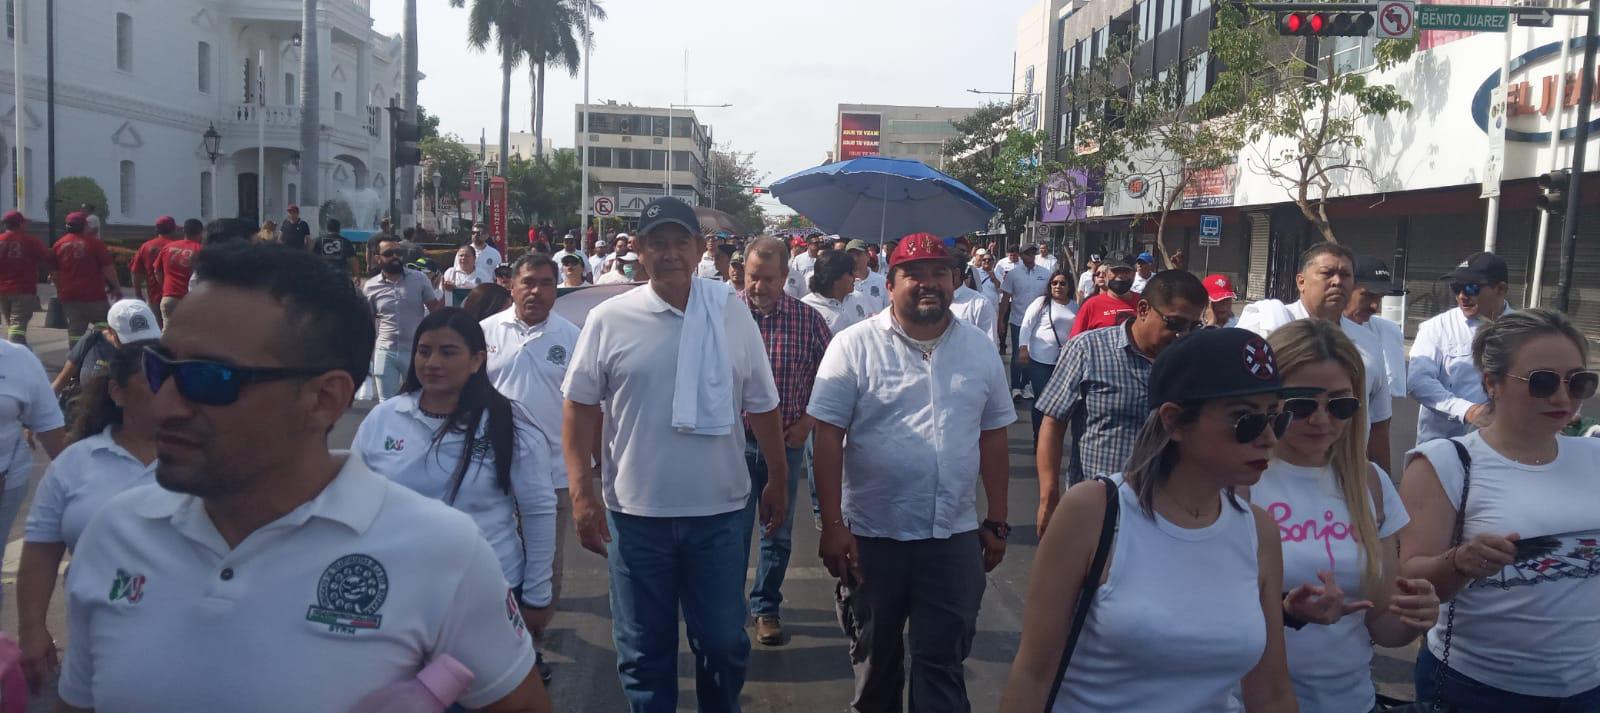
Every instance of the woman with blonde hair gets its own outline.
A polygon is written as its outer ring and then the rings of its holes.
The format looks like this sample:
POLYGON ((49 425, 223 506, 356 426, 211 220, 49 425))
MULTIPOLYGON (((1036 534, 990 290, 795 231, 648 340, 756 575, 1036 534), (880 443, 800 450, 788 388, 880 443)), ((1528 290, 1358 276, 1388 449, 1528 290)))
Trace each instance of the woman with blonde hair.
POLYGON ((277 234, 277 224, 270 220, 268 220, 262 224, 260 229, 253 237, 253 242, 279 242, 279 237, 277 234))
POLYGON ((1396 536, 1410 519, 1386 473, 1366 458, 1366 428, 1351 428, 1350 423, 1365 424, 1365 405, 1355 389, 1365 383, 1362 357, 1354 344, 1331 322, 1299 319, 1275 330, 1269 337, 1286 387, 1311 389, 1319 393, 1285 399, 1282 408, 1293 420, 1274 448, 1272 461, 1260 481, 1249 489, 1249 499, 1272 517, 1282 541, 1285 636, 1289 670, 1301 713, 1347 713, 1373 710, 1376 702, 1371 676, 1372 643, 1391 648, 1406 645, 1434 624, 1440 606, 1431 582, 1398 577, 1396 536))

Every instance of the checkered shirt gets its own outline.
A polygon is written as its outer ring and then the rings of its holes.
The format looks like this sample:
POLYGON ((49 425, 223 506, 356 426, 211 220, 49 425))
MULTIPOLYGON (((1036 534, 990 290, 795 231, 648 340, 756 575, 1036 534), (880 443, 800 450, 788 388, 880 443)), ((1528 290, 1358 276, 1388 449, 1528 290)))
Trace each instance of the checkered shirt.
POLYGON ((1036 401, 1036 407, 1043 413, 1069 424, 1073 442, 1067 465, 1068 482, 1074 484, 1092 476, 1123 472, 1137 435, 1150 413, 1148 398, 1152 363, 1130 340, 1129 324, 1088 331, 1068 341, 1050 380, 1036 401))

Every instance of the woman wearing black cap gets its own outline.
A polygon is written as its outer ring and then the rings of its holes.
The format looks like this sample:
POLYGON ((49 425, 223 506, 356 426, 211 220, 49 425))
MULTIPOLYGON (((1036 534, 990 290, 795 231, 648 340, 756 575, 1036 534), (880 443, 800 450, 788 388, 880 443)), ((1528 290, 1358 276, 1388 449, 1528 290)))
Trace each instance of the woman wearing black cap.
POLYGON ((1022 642, 999 710, 1006 712, 1158 710, 1171 713, 1228 710, 1234 689, 1241 689, 1247 712, 1297 710, 1285 663, 1280 540, 1276 526, 1264 511, 1234 496, 1233 489, 1254 484, 1267 466, 1276 440, 1290 419, 1278 410, 1279 399, 1287 394, 1268 343, 1238 328, 1197 332, 1177 341, 1157 358, 1150 380, 1150 416, 1139 435, 1125 472, 1111 479, 1117 490, 1108 498, 1107 482, 1085 482, 1071 488, 1061 500, 1062 525, 1049 528, 1039 548, 1026 605, 1022 642), (1110 542, 1098 553, 1103 530, 1110 542), (1064 653, 1071 659, 1059 676, 1064 653))

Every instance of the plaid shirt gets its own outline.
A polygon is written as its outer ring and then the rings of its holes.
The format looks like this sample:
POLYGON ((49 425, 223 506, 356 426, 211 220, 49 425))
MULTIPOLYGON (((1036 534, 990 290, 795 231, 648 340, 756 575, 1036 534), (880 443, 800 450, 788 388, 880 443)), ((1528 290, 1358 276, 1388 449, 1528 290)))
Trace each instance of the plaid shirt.
POLYGON ((1072 437, 1072 448, 1067 466, 1068 483, 1075 484, 1090 476, 1123 472, 1137 435, 1149 415, 1149 383, 1153 363, 1130 341, 1130 324, 1126 324, 1085 332, 1067 342, 1054 373, 1037 400, 1037 407, 1042 413, 1069 424, 1072 437))
MULTIPOLYGON (((833 335, 820 313, 785 293, 771 312, 764 314, 751 306, 752 316, 757 324, 769 358, 780 398, 780 411, 784 427, 788 428, 805 415, 820 363, 833 335)), ((741 291, 738 296, 749 306, 748 294, 741 291)))

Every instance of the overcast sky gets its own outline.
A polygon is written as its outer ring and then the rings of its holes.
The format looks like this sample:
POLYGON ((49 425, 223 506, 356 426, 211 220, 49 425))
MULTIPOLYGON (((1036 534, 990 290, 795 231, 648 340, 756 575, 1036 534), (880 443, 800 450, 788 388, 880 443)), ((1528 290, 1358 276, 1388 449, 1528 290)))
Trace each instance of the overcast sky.
MULTIPOLYGON (((701 121, 713 125, 718 146, 755 154, 756 164, 769 182, 821 162, 832 148, 836 106, 839 102, 972 107, 998 97, 979 97, 964 90, 1008 91, 1018 19, 1034 0, 689 0, 603 0, 610 19, 594 24, 590 100, 661 106, 669 102, 684 103, 684 51, 688 48, 688 103, 733 104, 732 108, 698 110, 701 121)), ((465 43, 467 9, 451 9, 445 0, 419 0, 421 103, 442 120, 441 129, 475 141, 483 130, 491 144, 497 141, 500 79, 496 57, 471 51, 465 43)), ((582 78, 552 71, 546 86, 545 134, 559 147, 574 146, 575 105, 582 101, 582 78)), ((530 130, 530 89, 526 70, 512 75, 511 130, 530 130)), ((371 4, 376 30, 397 34, 403 25, 400 0, 377 0, 371 4)))

